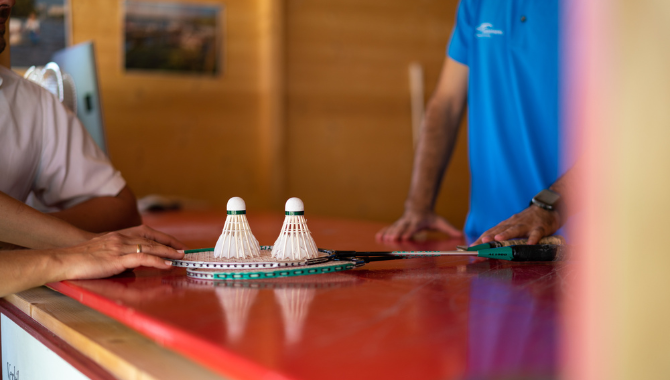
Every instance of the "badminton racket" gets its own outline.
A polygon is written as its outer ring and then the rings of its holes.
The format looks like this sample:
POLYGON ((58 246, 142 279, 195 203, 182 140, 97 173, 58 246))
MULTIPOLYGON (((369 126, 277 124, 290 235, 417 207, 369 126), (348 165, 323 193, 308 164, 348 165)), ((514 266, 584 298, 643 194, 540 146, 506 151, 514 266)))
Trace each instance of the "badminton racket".
POLYGON ((291 261, 280 261, 268 256, 272 246, 261 246, 261 257, 252 259, 223 261, 212 256, 213 248, 183 251, 187 255, 181 260, 172 260, 175 266, 186 267, 189 277, 213 280, 243 280, 288 277, 335 272, 359 267, 371 262, 422 257, 467 256, 514 261, 555 261, 562 260, 565 255, 565 246, 553 245, 518 245, 512 246, 484 249, 477 251, 369 251, 365 252, 319 249, 319 257, 305 260, 291 261))

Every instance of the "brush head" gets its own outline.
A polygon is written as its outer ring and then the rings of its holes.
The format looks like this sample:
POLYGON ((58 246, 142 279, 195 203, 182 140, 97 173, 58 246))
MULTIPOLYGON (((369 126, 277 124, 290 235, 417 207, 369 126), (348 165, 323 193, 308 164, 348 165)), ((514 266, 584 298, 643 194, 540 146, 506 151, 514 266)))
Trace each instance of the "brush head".
POLYGON ((227 210, 230 211, 246 211, 246 205, 243 199, 239 197, 233 197, 231 198, 230 198, 227 204, 227 210))
POLYGON ((302 200, 296 197, 295 197, 288 199, 285 206, 285 211, 288 212, 304 212, 304 204, 302 200))

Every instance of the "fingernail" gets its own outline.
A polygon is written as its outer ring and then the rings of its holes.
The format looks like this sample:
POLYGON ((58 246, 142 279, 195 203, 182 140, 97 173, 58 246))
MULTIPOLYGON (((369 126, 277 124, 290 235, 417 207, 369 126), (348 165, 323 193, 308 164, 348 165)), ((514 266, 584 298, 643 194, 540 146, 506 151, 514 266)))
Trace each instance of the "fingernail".
POLYGON ((165 264, 169 266, 172 266, 173 264, 173 262, 169 260, 165 260, 165 264))

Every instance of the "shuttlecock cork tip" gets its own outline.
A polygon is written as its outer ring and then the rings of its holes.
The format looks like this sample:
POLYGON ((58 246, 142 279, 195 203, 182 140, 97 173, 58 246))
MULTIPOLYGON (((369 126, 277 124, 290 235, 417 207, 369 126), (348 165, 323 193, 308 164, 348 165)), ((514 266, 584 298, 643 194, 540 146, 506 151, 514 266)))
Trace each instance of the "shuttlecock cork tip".
POLYGON ((246 205, 243 199, 239 197, 233 197, 228 200, 227 206, 228 214, 235 213, 240 213, 244 214, 246 210, 246 205))
POLYGON ((304 212, 304 204, 302 200, 296 197, 295 197, 288 199, 285 206, 285 210, 287 215, 302 215, 304 212))

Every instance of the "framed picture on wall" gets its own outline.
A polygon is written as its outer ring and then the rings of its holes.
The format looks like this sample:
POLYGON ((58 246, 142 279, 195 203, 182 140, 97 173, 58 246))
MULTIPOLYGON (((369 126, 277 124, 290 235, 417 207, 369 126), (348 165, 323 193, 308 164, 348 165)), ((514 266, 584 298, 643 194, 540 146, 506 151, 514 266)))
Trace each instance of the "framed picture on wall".
POLYGON ((145 1, 125 1, 124 27, 123 64, 126 71, 149 71, 180 74, 217 75, 222 71, 221 56, 223 46, 221 33, 222 29, 223 8, 218 5, 207 5, 153 2, 145 1))
POLYGON ((11 55, 11 65, 15 68, 27 68, 31 66, 42 66, 50 62, 53 53, 66 47, 69 43, 69 9, 67 0, 18 0, 13 7, 9 23, 9 43, 11 55))

